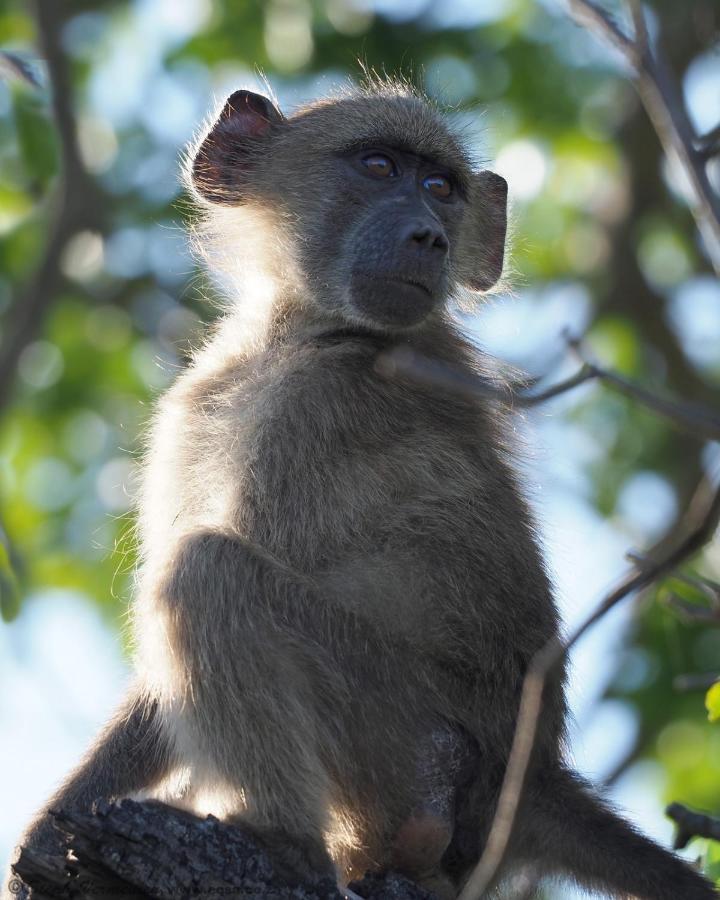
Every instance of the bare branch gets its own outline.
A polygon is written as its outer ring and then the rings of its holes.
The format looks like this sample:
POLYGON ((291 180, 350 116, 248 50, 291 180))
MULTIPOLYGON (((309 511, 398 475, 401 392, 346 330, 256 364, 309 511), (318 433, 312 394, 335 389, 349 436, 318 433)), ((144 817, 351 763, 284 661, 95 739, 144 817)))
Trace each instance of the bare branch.
POLYGON ((505 855, 514 825, 535 741, 542 704, 542 696, 546 682, 569 651, 592 626, 626 597, 646 587, 671 572, 705 546, 716 530, 720 519, 720 488, 716 488, 710 503, 706 499, 708 485, 704 479, 695 493, 684 522, 685 536, 662 559, 629 573, 621 584, 604 599, 564 642, 557 638, 552 639, 534 657, 524 681, 514 738, 496 811, 484 851, 460 896, 460 900, 478 900, 494 882, 505 855))
POLYGON ((538 382, 530 380, 505 384, 458 370, 441 361, 423 355, 405 346, 398 346, 379 355, 375 364, 376 371, 388 377, 399 377, 447 390, 470 399, 497 399, 511 406, 531 409, 588 381, 598 380, 621 393, 632 398, 667 419, 677 427, 709 440, 720 440, 720 414, 702 405, 662 397, 590 361, 585 355, 580 340, 568 339, 569 344, 584 363, 575 375, 541 391, 529 391, 528 386, 534 386, 538 382))
MULTIPOLYGON (((671 572, 671 577, 676 580, 698 590, 709 602, 713 608, 720 611, 720 584, 710 579, 700 576, 696 576, 690 575, 681 571, 671 572)), ((638 565, 649 564, 649 560, 647 556, 634 552, 630 552, 625 555, 628 560, 638 565)))
POLYGON ((676 594, 670 594, 662 599, 664 604, 675 613, 685 624, 703 623, 707 625, 720 625, 720 612, 688 601, 676 594))
POLYGON ((715 611, 720 613, 720 584, 704 577, 698 577, 692 576, 682 573, 675 573, 674 577, 688 585, 695 588, 702 593, 705 598, 710 602, 711 606, 715 611))
POLYGON ((15 297, 8 318, 7 333, 0 356, 0 408, 7 402, 12 386, 17 363, 23 350, 39 331, 62 278, 60 263, 63 251, 69 239, 80 229, 99 226, 102 206, 98 189, 84 168, 78 147, 72 101, 70 70, 61 45, 61 33, 63 24, 62 5, 52 0, 36 0, 35 9, 42 50, 47 63, 52 93, 52 108, 61 143, 61 169, 53 217, 42 258, 31 280, 15 297))
MULTIPOLYGON (((697 590, 709 603, 709 607, 700 605, 689 601, 675 593, 669 594, 663 601, 669 608, 676 612, 683 621, 689 624, 700 622, 712 625, 720 625, 720 585, 710 580, 676 571, 669 574, 671 578, 697 590)), ((625 556, 639 568, 652 566, 652 560, 641 554, 631 552, 625 556)))
POLYGON ((675 849, 683 849, 693 837, 702 837, 720 841, 720 819, 704 814, 695 812, 679 803, 672 803, 666 809, 666 815, 678 824, 678 828, 674 842, 675 849))
POLYGON ((625 57, 632 61, 635 54, 635 46, 633 42, 621 29, 615 21, 610 13, 591 0, 570 0, 570 7, 576 20, 581 23, 586 22, 592 30, 600 34, 612 44, 625 57))
MULTIPOLYGON (((15 879, 10 881, 10 892, 26 898, 23 884, 32 888, 32 898, 66 900, 104 896, 131 900, 139 898, 163 900, 220 896, 261 900, 361 900, 358 894, 349 889, 339 889, 333 878, 320 873, 303 883, 281 871, 250 831, 208 815, 205 819, 155 801, 124 800, 113 803, 99 801, 87 812, 57 810, 52 816, 59 835, 58 851, 55 855, 30 847, 19 848, 12 866, 15 879)), ((430 894, 398 873, 374 873, 353 884, 369 900, 392 897, 398 900, 430 900, 430 894)))
POLYGON ((34 67, 28 60, 16 53, 8 50, 0 50, 0 78, 6 78, 20 81, 32 87, 36 88, 41 87, 41 81, 34 67))
POLYGON ((636 87, 668 158, 678 160, 693 190, 695 200, 693 214, 716 272, 720 276, 720 199, 714 192, 707 175, 704 156, 696 150, 696 138, 677 84, 657 43, 651 46, 638 0, 632 0, 631 6, 638 39, 632 40, 622 32, 608 13, 591 0, 570 0, 570 8, 579 23, 586 23, 590 28, 620 51, 636 72, 636 87))
POLYGON ((695 145, 698 153, 703 159, 709 159, 720 153, 720 123, 715 128, 700 137, 696 139, 695 145))
POLYGON ((484 398, 509 400, 513 394, 510 389, 477 375, 472 375, 455 368, 441 361, 421 354, 406 345, 399 345, 381 353, 377 357, 374 364, 375 371, 387 378, 403 378, 419 383, 447 390, 455 395, 471 399, 484 398))
POLYGON ((566 335, 567 343, 581 362, 592 372, 593 376, 619 392, 639 402, 684 430, 689 431, 707 439, 716 440, 720 439, 720 415, 709 408, 689 401, 672 399, 660 396, 633 382, 599 365, 589 358, 582 339, 566 335))
POLYGON ((635 32, 634 43, 635 54, 641 59, 650 51, 650 41, 641 0, 628 0, 634 28, 635 32))
POLYGON ((674 690, 680 693, 684 693, 694 691, 706 691, 720 679, 720 672, 716 673, 687 673, 676 676, 673 680, 673 686, 674 690))

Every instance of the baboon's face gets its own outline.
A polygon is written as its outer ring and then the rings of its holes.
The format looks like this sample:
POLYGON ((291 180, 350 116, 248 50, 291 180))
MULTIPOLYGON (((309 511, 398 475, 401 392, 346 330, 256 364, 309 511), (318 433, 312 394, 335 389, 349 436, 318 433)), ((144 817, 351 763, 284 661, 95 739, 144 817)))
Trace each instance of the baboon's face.
POLYGON ((403 329, 419 324, 443 304, 456 283, 477 290, 488 290, 501 275, 505 232, 506 183, 491 172, 472 173, 463 150, 434 110, 418 98, 392 90, 385 94, 359 94, 308 107, 287 120, 265 97, 241 91, 233 94, 195 156, 192 173, 195 190, 212 203, 258 206, 277 213, 275 226, 291 243, 295 260, 316 304, 336 317, 379 329, 403 329))
POLYGON ((394 146, 375 144, 336 154, 326 162, 333 169, 332 192, 326 199, 326 215, 305 222, 304 233, 313 237, 300 246, 304 265, 320 298, 328 288, 334 297, 341 297, 346 313, 371 325, 402 327, 418 324, 447 298, 450 275, 450 247, 458 232, 465 202, 459 178, 448 166, 394 146))

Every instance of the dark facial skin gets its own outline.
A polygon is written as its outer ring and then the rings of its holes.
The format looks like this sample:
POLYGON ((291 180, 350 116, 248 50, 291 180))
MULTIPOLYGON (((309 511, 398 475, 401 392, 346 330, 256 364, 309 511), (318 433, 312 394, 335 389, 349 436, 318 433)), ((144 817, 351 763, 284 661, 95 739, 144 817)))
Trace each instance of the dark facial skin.
POLYGON ((382 326, 407 327, 421 322, 448 294, 450 241, 462 216, 464 201, 456 176, 441 164, 395 148, 379 146, 375 148, 363 148, 340 158, 346 181, 344 203, 359 210, 344 237, 342 255, 348 275, 349 302, 362 317, 382 326))
MULTIPOLYGON (((286 192, 283 201, 304 240, 296 241, 302 269, 319 304, 336 315, 340 308, 345 319, 372 330, 391 331, 408 329, 423 323, 432 312, 441 308, 450 293, 453 251, 467 204, 461 179, 443 160, 427 158, 382 142, 330 154, 325 162, 323 183, 313 181, 301 204, 295 204, 293 195, 286 192)), ((306 168, 312 170, 312 161, 307 158, 306 168)))

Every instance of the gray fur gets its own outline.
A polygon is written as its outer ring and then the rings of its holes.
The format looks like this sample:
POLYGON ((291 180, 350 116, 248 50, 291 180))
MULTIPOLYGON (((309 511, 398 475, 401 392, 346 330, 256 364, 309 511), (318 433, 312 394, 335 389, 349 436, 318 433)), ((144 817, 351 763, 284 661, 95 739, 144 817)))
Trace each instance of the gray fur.
MULTIPOLYGON (((53 804, 87 804, 93 797, 131 793, 166 775, 165 798, 240 819, 256 830, 297 874, 335 862, 344 878, 371 868, 398 867, 447 898, 455 895, 487 836, 514 729, 522 680, 534 653, 559 631, 558 615, 526 503, 520 494, 507 445, 504 409, 421 386, 386 380, 373 368, 378 352, 401 341, 469 373, 483 364, 447 314, 446 300, 464 285, 487 290, 501 276, 506 190, 497 175, 473 173, 467 152, 432 107, 400 86, 385 84, 312 105, 286 119, 263 98, 237 95, 190 157, 189 178, 206 213, 197 233, 199 245, 231 300, 230 309, 194 362, 161 401, 149 441, 140 511, 143 557, 135 606, 138 678, 147 714, 142 734, 119 723, 108 731, 53 804), (452 168, 465 192, 451 212, 420 199, 418 208, 449 235, 449 252, 432 258, 446 280, 443 294, 421 320, 400 328, 372 318, 347 286, 357 265, 387 266, 388 229, 379 252, 369 233, 378 208, 340 176, 338 154, 357 144, 399 146, 413 173, 416 157, 452 168)), ((601 804, 563 763, 565 704, 561 676, 548 689, 528 792, 512 847, 514 858, 620 895, 652 900, 708 900, 715 894, 699 874, 634 831, 601 804)))

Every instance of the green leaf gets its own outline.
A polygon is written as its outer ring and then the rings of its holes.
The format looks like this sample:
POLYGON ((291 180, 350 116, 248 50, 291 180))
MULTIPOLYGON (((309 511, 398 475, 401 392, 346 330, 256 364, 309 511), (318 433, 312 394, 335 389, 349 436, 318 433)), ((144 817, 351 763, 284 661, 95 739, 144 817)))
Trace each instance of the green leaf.
POLYGON ((705 703, 708 713, 708 719, 712 722, 720 721, 720 681, 715 682, 706 693, 705 703))
POLYGON ((0 234, 4 234, 10 231, 32 211, 32 201, 26 193, 13 186, 0 182, 0 234))
POLYGON ((720 883, 720 844, 713 841, 708 841, 703 866, 705 873, 714 883, 720 883))
POLYGON ((5 621, 9 621, 16 617, 19 608, 20 593, 18 581, 12 566, 6 546, 0 541, 0 613, 5 621))

